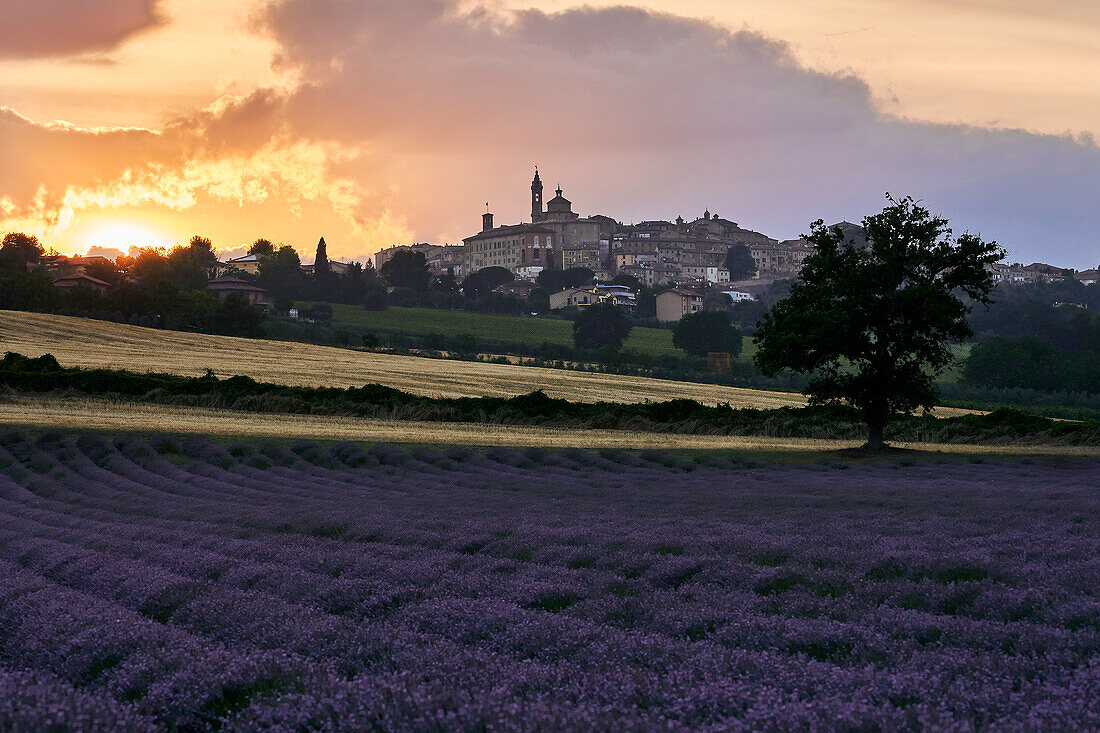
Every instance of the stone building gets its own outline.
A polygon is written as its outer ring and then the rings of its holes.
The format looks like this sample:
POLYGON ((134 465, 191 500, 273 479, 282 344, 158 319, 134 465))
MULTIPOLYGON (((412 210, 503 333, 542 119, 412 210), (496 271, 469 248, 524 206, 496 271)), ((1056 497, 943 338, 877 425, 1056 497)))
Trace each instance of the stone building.
POLYGON ((522 268, 529 273, 534 268, 555 268, 555 250, 559 246, 555 232, 549 228, 532 224, 523 224, 494 227, 492 213, 485 213, 483 217, 483 227, 480 233, 464 239, 464 269, 467 274, 488 267, 502 267, 514 272, 522 268))
MULTIPOLYGON (((531 222, 552 230, 557 235, 556 240, 562 248, 567 246, 577 248, 587 245, 599 246, 601 235, 608 230, 608 217, 583 218, 572 210, 572 203, 563 196, 563 192, 559 184, 554 196, 543 208, 543 185, 537 168, 531 186, 531 222)), ((601 264, 606 263, 606 256, 602 258, 601 264)))
POLYGON ((658 320, 666 322, 678 321, 685 315, 701 311, 703 307, 703 296, 697 292, 683 289, 671 289, 659 293, 656 297, 656 315, 658 320))

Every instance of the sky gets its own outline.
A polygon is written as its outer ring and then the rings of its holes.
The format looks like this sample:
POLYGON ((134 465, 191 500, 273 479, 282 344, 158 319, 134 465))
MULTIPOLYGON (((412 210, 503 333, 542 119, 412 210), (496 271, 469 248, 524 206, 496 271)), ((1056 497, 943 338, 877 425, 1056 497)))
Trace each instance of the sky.
POLYGON ((308 258, 322 235, 332 257, 360 260, 382 247, 416 241, 457 243, 478 230, 487 202, 498 223, 517 223, 529 216, 529 183, 536 164, 550 188, 559 183, 578 212, 631 221, 698 217, 706 209, 780 239, 797 237, 816 219, 856 221, 886 205, 885 193, 913 196, 963 230, 1000 242, 1012 260, 1087 269, 1100 262, 1100 73, 1100 4, 1088 0, 651 0, 646 4, 500 0, 0 0, 0 230, 33 232, 48 247, 70 254, 178 244, 199 233, 230 254, 259 237, 293 245, 308 258))

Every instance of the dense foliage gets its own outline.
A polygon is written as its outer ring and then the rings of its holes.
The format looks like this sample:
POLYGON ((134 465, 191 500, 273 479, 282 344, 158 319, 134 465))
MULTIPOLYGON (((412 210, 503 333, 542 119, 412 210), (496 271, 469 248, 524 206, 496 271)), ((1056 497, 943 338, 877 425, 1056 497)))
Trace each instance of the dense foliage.
POLYGON ((573 334, 574 344, 580 348, 590 348, 602 346, 611 346, 619 349, 627 337, 632 327, 630 320, 621 309, 609 303, 601 303, 588 306, 580 311, 573 323, 573 334))
POLYGON ((727 250, 724 260, 724 264, 728 271, 730 280, 735 282, 753 277, 757 272, 757 267, 748 246, 744 244, 735 244, 727 250))
POLYGON ((726 352, 732 357, 738 356, 742 349, 742 337, 739 331, 733 327, 728 313, 724 311, 700 311, 684 315, 677 323, 673 333, 673 344, 687 353, 704 356, 710 352, 726 352))
POLYGON ((941 460, 912 466, 775 465, 711 458, 693 464, 655 454, 491 450, 403 451, 386 446, 233 443, 223 447, 202 439, 7 434, 0 437, 0 723, 4 730, 834 730, 1096 730, 1100 646, 1098 465, 1067 461, 970 463, 941 460))
POLYGON ((1031 336, 1041 339, 1068 351, 1084 348, 1088 340, 1090 328, 1096 328, 1095 324, 1100 317, 1100 286, 1083 284, 1073 279, 1049 282, 1006 284, 998 287, 992 295, 992 301, 988 306, 976 307, 969 317, 972 329, 979 340, 994 336, 1014 337, 1031 336))
MULTIPOLYGON (((115 267, 109 265, 90 268, 87 274, 115 286, 105 293, 85 285, 79 285, 64 292, 58 290, 49 276, 32 268, 30 272, 24 272, 15 255, 0 258, 0 309, 52 312, 91 317, 153 327, 252 337, 261 335, 260 325, 265 314, 238 293, 219 299, 203 291, 216 264, 212 246, 208 239, 196 235, 187 246, 175 248, 167 253, 154 250, 143 250, 134 258, 120 258, 122 266, 129 270, 130 280, 122 279, 115 267)), ((23 257, 27 251, 26 235, 10 234, 4 242, 15 242, 13 251, 23 257)), ((38 246, 38 254, 26 262, 36 263, 42 252, 38 246)))
POLYGON ((380 268, 380 276, 392 287, 409 288, 415 290, 426 290, 432 278, 423 252, 403 249, 394 253, 380 268))
POLYGON ((991 388, 1100 393, 1100 317, 1094 311, 1100 307, 1100 288, 1069 281, 999 287, 994 294, 994 301, 988 309, 978 308, 970 319, 980 340, 971 350, 963 375, 965 383, 991 388))
POLYGON ((556 292, 573 287, 581 287, 591 284, 594 279, 594 272, 588 268, 574 267, 561 270, 545 269, 540 272, 537 277, 538 284, 550 292, 556 292))
POLYGON ((881 213, 862 220, 868 246, 847 241, 840 226, 827 228, 821 220, 814 223, 808 240, 814 247, 788 297, 766 314, 754 338, 759 347, 753 359, 766 375, 787 368, 809 375, 808 395, 815 404, 845 402, 860 409, 868 426, 868 448, 881 448, 884 426, 891 415, 935 406, 934 378, 955 361, 948 342, 963 340, 972 335, 965 317, 971 308, 959 296, 985 304, 994 282, 984 267, 1004 256, 998 246, 966 233, 953 240, 945 221, 907 197, 890 203, 881 213))
POLYGON ((1100 338, 1095 348, 1065 351, 1032 335, 1018 338, 994 337, 973 346, 966 362, 963 375, 967 383, 996 388, 1039 388, 1075 392, 1100 393, 1100 338))

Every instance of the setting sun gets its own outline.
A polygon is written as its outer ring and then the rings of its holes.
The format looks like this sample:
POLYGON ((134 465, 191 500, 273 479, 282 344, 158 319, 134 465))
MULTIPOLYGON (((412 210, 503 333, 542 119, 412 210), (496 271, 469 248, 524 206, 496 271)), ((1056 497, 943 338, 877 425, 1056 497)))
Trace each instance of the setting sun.
POLYGON ((82 238, 85 249, 95 247, 115 249, 126 252, 132 247, 160 247, 169 246, 172 242, 170 237, 150 227, 132 222, 106 222, 93 228, 82 238))

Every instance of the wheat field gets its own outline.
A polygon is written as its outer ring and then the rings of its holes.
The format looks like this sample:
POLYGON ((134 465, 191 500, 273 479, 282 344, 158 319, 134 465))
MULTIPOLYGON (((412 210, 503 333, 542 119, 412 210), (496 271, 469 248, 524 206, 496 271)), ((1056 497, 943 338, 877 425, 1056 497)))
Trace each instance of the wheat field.
MULTIPOLYGON (((19 396, 0 401, 0 426, 7 430, 20 428, 212 435, 285 440, 330 440, 481 447, 524 447, 643 450, 686 450, 815 453, 858 447, 860 441, 740 436, 691 435, 620 430, 578 430, 507 425, 381 420, 347 417, 271 414, 107 401, 92 399, 43 398, 19 396)), ((897 447, 945 454, 1100 456, 1100 446, 1001 446, 925 443, 891 443, 897 447)))
POLYGON ((31 357, 51 352, 63 366, 175 373, 192 376, 202 375, 209 367, 220 377, 242 374, 263 381, 290 385, 346 387, 375 382, 425 396, 440 397, 514 396, 542 388, 550 396, 581 402, 610 401, 627 403, 685 398, 708 404, 728 403, 740 407, 768 408, 804 405, 803 395, 626 376, 382 354, 292 342, 281 342, 159 330, 88 319, 0 310, 0 351, 15 351, 31 357))
MULTIPOLYGON (((806 398, 800 394, 628 376, 384 354, 308 344, 169 331, 87 319, 35 313, 0 311, 0 352, 13 351, 34 357, 50 352, 65 367, 104 368, 200 376, 210 369, 221 378, 241 374, 262 381, 295 386, 349 387, 377 383, 428 397, 510 397, 541 389, 551 396, 578 402, 605 401, 627 403, 688 399, 711 405, 728 403, 734 407, 764 409, 805 406, 806 398)), ((975 411, 940 407, 935 414, 946 417, 975 411)))

